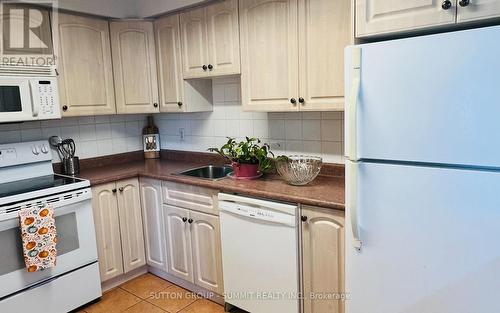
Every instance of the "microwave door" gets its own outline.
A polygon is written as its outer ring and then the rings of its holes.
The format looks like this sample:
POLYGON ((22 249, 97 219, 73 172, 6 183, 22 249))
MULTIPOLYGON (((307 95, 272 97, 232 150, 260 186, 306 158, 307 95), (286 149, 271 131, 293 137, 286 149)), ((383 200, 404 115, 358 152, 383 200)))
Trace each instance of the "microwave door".
POLYGON ((11 77, 7 78, 0 78, 0 123, 23 121, 35 119, 33 107, 34 103, 30 86, 30 81, 24 78, 11 77))

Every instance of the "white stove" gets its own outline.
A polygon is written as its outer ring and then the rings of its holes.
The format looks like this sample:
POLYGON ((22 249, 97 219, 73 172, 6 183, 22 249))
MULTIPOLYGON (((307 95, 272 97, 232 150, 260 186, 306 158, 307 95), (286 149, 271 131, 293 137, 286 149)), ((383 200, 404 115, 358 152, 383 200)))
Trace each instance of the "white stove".
POLYGON ((53 173, 51 150, 47 141, 30 142, 0 145, 0 252, 0 312, 4 313, 37 310, 42 303, 46 312, 68 312, 101 296, 101 291, 93 217, 92 212, 90 183, 86 180, 53 173), (35 205, 47 202, 54 207, 58 237, 57 250, 58 250, 57 265, 53 268, 28 274, 24 264, 19 228, 18 212, 21 208, 35 205))

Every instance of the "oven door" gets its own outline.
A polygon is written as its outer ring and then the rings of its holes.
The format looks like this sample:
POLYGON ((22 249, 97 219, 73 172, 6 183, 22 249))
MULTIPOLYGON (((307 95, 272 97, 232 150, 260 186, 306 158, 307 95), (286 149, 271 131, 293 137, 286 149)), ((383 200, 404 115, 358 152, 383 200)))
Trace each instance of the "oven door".
POLYGON ((22 77, 0 77, 0 123, 22 121, 35 119, 38 114, 36 106, 34 108, 35 103, 32 98, 32 93, 29 79, 22 77))
POLYGON ((97 261, 97 251, 91 203, 91 190, 87 188, 12 205, 0 207, 0 299, 31 286, 42 282, 56 275, 60 275, 97 261), (28 273, 24 263, 18 215, 19 207, 28 205, 29 203, 52 203, 55 210, 56 226, 58 238, 57 249, 57 262, 55 267, 41 271, 28 273))

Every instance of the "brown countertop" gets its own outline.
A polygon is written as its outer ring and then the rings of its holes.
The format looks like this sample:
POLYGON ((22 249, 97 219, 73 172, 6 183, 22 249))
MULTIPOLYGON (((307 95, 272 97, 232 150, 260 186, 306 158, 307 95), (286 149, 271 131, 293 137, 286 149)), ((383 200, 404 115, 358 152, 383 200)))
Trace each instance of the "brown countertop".
POLYGON ((216 189, 225 192, 232 192, 250 196, 267 198, 281 201, 298 203, 336 209, 344 210, 344 177, 319 175, 313 182, 305 186, 291 186, 275 175, 267 175, 258 180, 246 181, 227 178, 216 181, 206 180, 172 174, 188 169, 201 166, 205 164, 175 160, 135 160, 130 162, 94 167, 84 168, 78 176, 82 178, 90 180, 91 186, 123 179, 140 176, 216 189))

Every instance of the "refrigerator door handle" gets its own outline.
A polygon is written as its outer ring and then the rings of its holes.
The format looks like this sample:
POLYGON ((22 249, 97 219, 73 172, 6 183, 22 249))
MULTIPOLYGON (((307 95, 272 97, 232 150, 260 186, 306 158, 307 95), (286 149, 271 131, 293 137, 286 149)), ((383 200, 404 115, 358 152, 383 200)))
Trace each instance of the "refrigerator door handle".
POLYGON ((352 239, 353 237, 352 243, 354 248, 360 251, 362 246, 362 242, 360 238, 360 233, 359 228, 357 206, 357 184, 358 168, 358 164, 354 163, 350 163, 349 170, 349 184, 348 188, 349 192, 349 206, 347 211, 349 212, 350 224, 352 232, 352 239))
POLYGON ((357 160, 357 108, 361 82, 361 48, 353 47, 351 50, 351 85, 349 97, 349 140, 348 155, 348 159, 353 161, 357 160))

